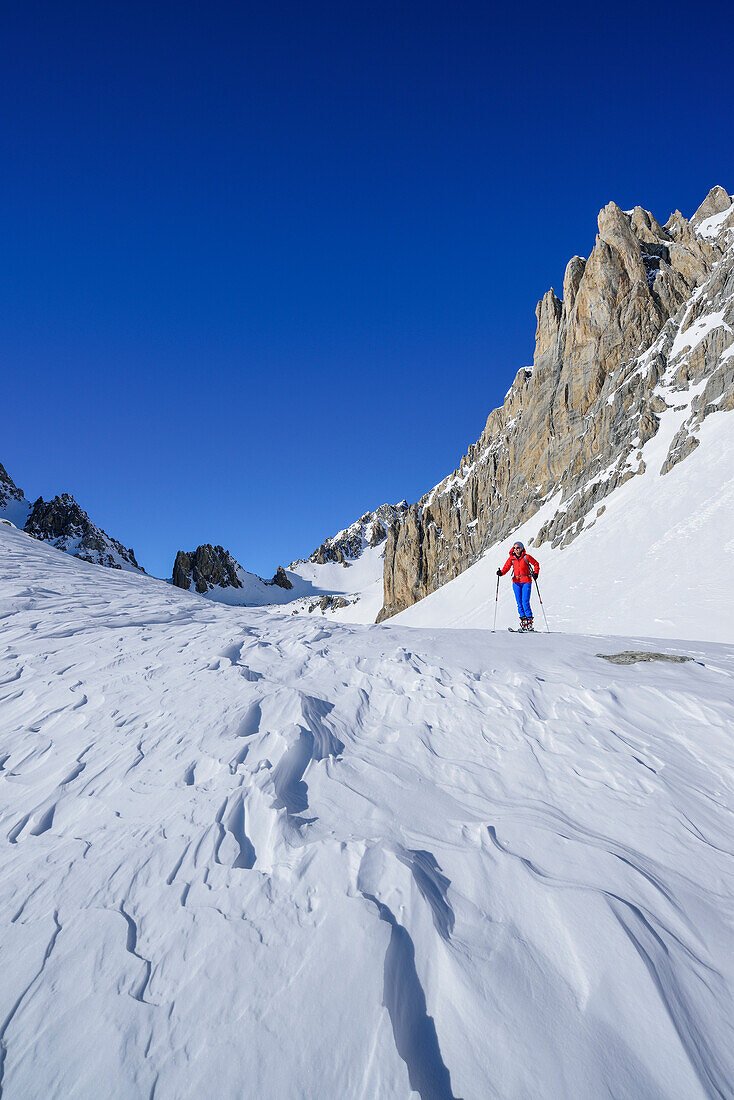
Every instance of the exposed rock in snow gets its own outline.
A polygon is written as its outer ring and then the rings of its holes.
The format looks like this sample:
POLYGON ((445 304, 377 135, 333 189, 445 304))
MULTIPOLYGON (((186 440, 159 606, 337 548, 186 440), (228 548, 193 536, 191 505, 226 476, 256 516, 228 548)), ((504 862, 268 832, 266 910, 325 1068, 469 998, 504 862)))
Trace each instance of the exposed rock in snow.
POLYGON ((587 261, 577 256, 568 262, 561 301, 551 288, 538 305, 534 370, 520 369, 502 407, 492 412, 480 439, 469 450, 457 470, 407 510, 390 528, 385 553, 382 620, 412 605, 462 573, 488 549, 543 511, 544 525, 534 532, 535 545, 569 546, 590 516, 609 496, 647 468, 640 451, 658 434, 662 417, 670 408, 686 412, 653 473, 666 474, 695 451, 702 421, 712 413, 734 409, 734 203, 724 188, 714 188, 690 223, 677 210, 664 226, 639 206, 626 213, 612 202, 599 213, 597 241, 587 261))
POLYGON ((71 495, 65 493, 47 502, 39 497, 33 505, 25 525, 25 531, 37 539, 49 542, 55 547, 84 561, 110 568, 145 572, 137 561, 133 550, 125 547, 93 523, 86 512, 80 507, 71 495))
POLYGON ((311 613, 318 608, 322 612, 329 610, 337 610, 345 608, 349 605, 349 601, 342 596, 330 595, 324 595, 315 603, 309 603, 307 612, 311 613))
POLYGON ((203 544, 191 552, 179 551, 176 556, 173 569, 172 581, 174 586, 186 590, 193 590, 202 595, 216 587, 224 589, 230 587, 238 589, 243 587, 238 575, 242 568, 229 553, 220 546, 213 546, 209 544, 203 544))
POLYGON ((275 575, 269 583, 277 586, 285 590, 291 590, 293 587, 293 583, 288 577, 285 570, 282 566, 278 566, 275 575))
POLYGON ((179 551, 175 559, 172 578, 173 585, 178 588, 197 593, 215 602, 236 606, 262 606, 270 604, 279 605, 287 602, 295 597, 291 594, 293 582, 281 565, 271 580, 266 580, 244 569, 228 551, 219 545, 203 544, 191 552, 179 551))
POLYGON ((691 656, 662 653, 646 650, 644 651, 624 651, 620 653, 610 654, 599 653, 598 656, 614 664, 623 665, 628 665, 640 662, 661 661, 672 663, 683 663, 693 660, 691 656))

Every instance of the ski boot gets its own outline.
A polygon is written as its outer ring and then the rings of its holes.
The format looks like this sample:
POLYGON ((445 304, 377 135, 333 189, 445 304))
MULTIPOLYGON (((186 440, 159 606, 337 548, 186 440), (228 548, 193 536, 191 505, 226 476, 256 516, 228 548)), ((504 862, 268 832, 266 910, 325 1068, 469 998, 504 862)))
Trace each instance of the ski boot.
POLYGON ((525 623, 524 628, 527 632, 534 632, 533 618, 531 617, 525 619, 524 622, 525 623))

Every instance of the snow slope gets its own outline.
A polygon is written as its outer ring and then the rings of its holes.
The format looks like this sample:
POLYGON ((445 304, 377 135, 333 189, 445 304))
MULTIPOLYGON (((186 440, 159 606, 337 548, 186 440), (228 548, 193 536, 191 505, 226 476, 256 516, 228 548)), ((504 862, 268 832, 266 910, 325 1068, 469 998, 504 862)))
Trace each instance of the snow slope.
POLYGON ((194 580, 188 590, 193 594, 210 601, 235 607, 252 607, 270 604, 283 604, 292 601, 294 597, 293 590, 284 589, 266 581, 258 575, 246 570, 235 562, 237 578, 241 587, 213 585, 204 593, 197 593, 194 580))
MULTIPOLYGON (((658 474, 669 447, 696 393, 692 387, 686 406, 664 412, 658 433, 641 449, 645 472, 633 477, 605 499, 601 516, 590 515, 583 531, 568 547, 552 549, 547 543, 534 550, 529 544, 546 520, 556 512, 560 499, 554 498, 506 541, 488 549, 480 560, 458 577, 397 616, 395 621, 408 626, 493 627, 497 567, 504 564, 513 541, 521 539, 541 564, 540 589, 551 630, 630 634, 725 641, 734 639, 734 416, 730 413, 713 413, 700 425, 697 449, 662 477, 658 474)), ((517 626, 517 611, 508 576, 501 580, 497 627, 517 626)), ((537 626, 546 628, 536 594, 533 600, 537 626)))
MULTIPOLYGON (((237 565, 237 575, 241 588, 215 585, 199 596, 209 601, 234 607, 261 607, 280 613, 286 603, 292 613, 308 613, 310 606, 319 617, 324 614, 345 621, 363 623, 373 623, 382 604, 383 588, 383 563, 385 542, 373 548, 367 547, 359 557, 345 565, 337 562, 315 563, 308 560, 299 561, 285 571, 292 585, 292 589, 285 589, 271 583, 237 565), (349 606, 324 613, 314 606, 314 601, 325 595, 342 595, 349 600, 349 606)), ((193 580, 189 590, 197 596, 193 580)))
POLYGON ((326 612, 329 618, 352 623, 374 623, 383 601, 383 572, 385 545, 384 541, 374 547, 366 546, 358 557, 345 564, 334 562, 320 564, 307 560, 295 563, 287 572, 294 585, 291 597, 300 599, 294 606, 300 613, 313 605, 313 597, 323 594, 343 595, 350 602, 347 607, 326 612))
MULTIPOLYGON (((239 607, 264 607, 276 611, 288 603, 292 614, 306 613, 335 620, 360 623, 373 623, 382 605, 385 540, 388 527, 408 506, 404 500, 396 505, 384 504, 324 541, 309 558, 295 560, 285 572, 292 586, 289 590, 282 588, 246 570, 234 559, 227 555, 236 573, 240 588, 229 584, 211 583, 203 597, 214 602, 239 607), (333 606, 331 599, 324 608, 318 605, 322 597, 341 597, 347 602, 345 607, 333 606)), ((221 555, 227 553, 221 548, 201 548, 221 555)), ((196 583, 192 575, 189 591, 196 592, 196 583)))
POLYGON ((284 1097, 409 1098, 725 1097, 734 1091, 734 869, 731 826, 734 807, 734 647, 709 643, 666 646, 695 658, 688 663, 609 664, 595 654, 652 643, 579 636, 525 637, 476 631, 411 631, 396 624, 362 627, 218 606, 146 577, 98 569, 0 526, 2 752, 0 756, 0 920, 0 1082, 3 1098, 284 1097))

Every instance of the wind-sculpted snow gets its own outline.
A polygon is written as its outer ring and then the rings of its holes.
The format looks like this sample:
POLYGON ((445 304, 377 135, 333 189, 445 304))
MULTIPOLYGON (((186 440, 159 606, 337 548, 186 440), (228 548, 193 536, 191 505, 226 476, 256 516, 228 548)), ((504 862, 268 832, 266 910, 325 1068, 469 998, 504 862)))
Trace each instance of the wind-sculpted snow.
POLYGON ((731 1097, 734 1093, 734 743, 734 647, 720 644, 356 626, 214 605, 145 577, 99 570, 3 528, 0 532, 1 709, 0 776, 0 974, 0 1086, 3 1097, 331 1097, 483 1100, 488 1097, 731 1097), (596 655, 626 650, 681 654, 693 660, 613 665, 596 655))

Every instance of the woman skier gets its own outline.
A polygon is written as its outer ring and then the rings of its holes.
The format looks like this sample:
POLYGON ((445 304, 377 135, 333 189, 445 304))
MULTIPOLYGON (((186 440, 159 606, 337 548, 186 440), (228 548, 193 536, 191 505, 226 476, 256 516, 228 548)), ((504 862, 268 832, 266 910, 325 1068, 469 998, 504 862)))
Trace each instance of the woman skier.
POLYGON ((508 559, 503 567, 497 569, 497 577, 504 576, 512 567, 513 573, 513 586, 520 618, 520 630, 525 631, 533 631, 533 615, 530 605, 530 600, 533 578, 539 575, 539 563, 532 557, 526 553, 523 543, 518 541, 513 544, 508 559))

